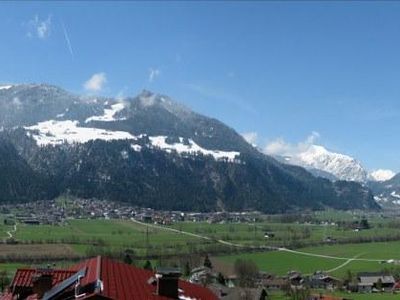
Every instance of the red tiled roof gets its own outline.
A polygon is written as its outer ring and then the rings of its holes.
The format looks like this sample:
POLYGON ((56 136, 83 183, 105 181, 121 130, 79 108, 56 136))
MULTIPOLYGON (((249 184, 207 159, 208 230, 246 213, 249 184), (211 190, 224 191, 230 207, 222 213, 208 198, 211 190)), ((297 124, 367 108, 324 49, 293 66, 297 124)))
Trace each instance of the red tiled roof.
MULTIPOLYGON (((167 300, 171 298, 156 295, 156 286, 148 283, 149 278, 156 276, 154 272, 138 268, 106 258, 100 257, 86 260, 70 268, 70 270, 45 270, 53 275, 53 287, 73 275, 81 269, 86 268, 86 274, 81 280, 82 286, 101 280, 103 284, 103 291, 89 295, 81 299, 99 298, 121 300, 167 300)), ((179 293, 180 299, 213 300, 218 300, 217 296, 210 290, 201 286, 181 280, 178 281, 179 293)), ((29 288, 33 287, 32 278, 35 274, 38 274, 38 270, 32 269, 18 269, 11 285, 12 290, 16 286, 29 288)), ((12 299, 12 293, 0 297, 0 300, 7 300, 12 299)), ((35 295, 31 295, 29 299, 36 299, 35 295)), ((41 270, 41 275, 46 271, 41 270)))
MULTIPOLYGON (((78 270, 86 266, 88 268, 87 274, 81 283, 89 283, 99 279, 103 282, 104 289, 100 294, 111 299, 126 300, 140 300, 144 299, 151 300, 166 300, 170 298, 160 296, 155 294, 156 290, 155 286, 148 283, 149 278, 156 276, 154 272, 138 268, 103 257, 89 259, 70 269, 78 270)), ((189 298, 201 300, 216 300, 217 298, 209 289, 181 280, 178 283, 179 289, 183 291, 179 295, 189 298)))
POLYGON ((100 279, 99 274, 101 267, 100 263, 102 258, 99 255, 98 257, 90 259, 85 260, 76 265, 73 266, 69 269, 75 272, 77 272, 83 268, 87 268, 85 277, 81 279, 81 284, 84 285, 88 284, 97 280, 98 279, 100 279))
POLYGON ((50 269, 41 270, 35 269, 18 269, 15 275, 11 284, 11 289, 15 289, 13 288, 18 287, 33 288, 33 276, 40 274, 47 274, 52 275, 52 285, 54 286, 59 283, 63 281, 73 275, 75 271, 68 270, 50 269))
POLYGON ((393 287, 393 289, 400 289, 400 281, 399 281, 396 283, 395 284, 393 287))

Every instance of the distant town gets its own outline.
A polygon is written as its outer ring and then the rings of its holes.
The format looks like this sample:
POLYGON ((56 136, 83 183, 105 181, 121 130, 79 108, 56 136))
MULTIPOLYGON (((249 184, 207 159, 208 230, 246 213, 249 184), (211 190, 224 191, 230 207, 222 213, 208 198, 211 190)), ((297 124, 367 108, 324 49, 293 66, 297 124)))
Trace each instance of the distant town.
POLYGON ((161 211, 150 208, 141 208, 122 203, 103 200, 90 199, 68 198, 61 197, 55 200, 30 202, 26 203, 0 205, 0 213, 5 216, 5 222, 10 224, 15 220, 21 223, 33 225, 45 224, 50 225, 61 225, 68 220, 75 219, 135 219, 142 222, 151 223, 161 225, 172 225, 173 223, 185 221, 190 222, 224 223, 228 222, 241 223, 248 223, 260 220, 261 213, 256 211, 232 212, 209 212, 205 213, 199 212, 167 211, 161 211))

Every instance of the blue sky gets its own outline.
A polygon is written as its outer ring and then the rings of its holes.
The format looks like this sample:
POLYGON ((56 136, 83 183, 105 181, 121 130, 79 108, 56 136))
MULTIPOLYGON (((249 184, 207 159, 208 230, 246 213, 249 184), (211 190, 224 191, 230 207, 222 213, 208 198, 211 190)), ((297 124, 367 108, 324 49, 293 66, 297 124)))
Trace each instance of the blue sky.
POLYGON ((369 169, 386 168, 400 171, 399 139, 400 125, 400 2, 259 2, 128 2, 4 2, 0 3, 0 83, 43 82, 59 85, 73 92, 120 96, 135 95, 144 88, 169 95, 197 111, 220 119, 241 133, 257 133, 257 145, 263 147, 274 141, 295 145, 312 136, 314 141, 336 151, 355 156, 369 169))

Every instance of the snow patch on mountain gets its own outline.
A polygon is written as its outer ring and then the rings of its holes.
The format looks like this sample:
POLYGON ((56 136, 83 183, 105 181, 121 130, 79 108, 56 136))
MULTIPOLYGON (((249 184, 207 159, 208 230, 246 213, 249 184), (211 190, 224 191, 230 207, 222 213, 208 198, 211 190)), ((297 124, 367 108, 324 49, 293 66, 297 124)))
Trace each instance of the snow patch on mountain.
POLYGON ((131 147, 134 151, 139 152, 142 150, 142 146, 135 144, 131 144, 131 147))
POLYGON ((152 146, 165 150, 166 152, 170 152, 174 151, 180 154, 190 154, 194 155, 198 153, 208 156, 212 156, 216 160, 227 160, 231 162, 234 162, 236 158, 240 155, 240 152, 234 151, 230 151, 208 150, 203 148, 197 144, 191 139, 188 139, 188 143, 185 145, 183 138, 179 137, 180 143, 176 143, 170 144, 166 142, 167 136, 154 136, 149 138, 151 142, 152 146))
POLYGON ((88 123, 92 121, 96 121, 109 122, 119 120, 124 120, 125 118, 116 119, 115 115, 116 116, 118 112, 122 111, 125 107, 124 103, 120 102, 120 103, 113 104, 110 108, 104 109, 104 111, 103 115, 96 116, 92 116, 86 119, 84 123, 88 123))
POLYGON ((136 139, 136 137, 127 132, 121 131, 111 131, 102 129, 94 128, 80 127, 78 121, 74 121, 68 120, 64 121, 48 120, 29 127, 23 127, 28 130, 27 134, 33 137, 39 146, 54 145, 59 145, 65 143, 85 143, 89 141, 98 139, 107 141, 114 140, 136 139))
POLYGON ((373 171, 369 174, 369 178, 374 181, 385 181, 389 180, 397 174, 392 171, 392 170, 383 169, 380 169, 373 171))
MULTIPOLYGON (((66 121, 52 120, 48 120, 32 126, 24 127, 27 131, 27 135, 33 138, 36 142, 38 146, 57 145, 65 143, 85 143, 89 141, 98 139, 107 141, 116 140, 135 140, 142 139, 146 135, 135 136, 127 132, 106 130, 97 128, 84 127, 80 127, 78 121, 64 120, 66 121)), ((179 143, 167 143, 168 136, 149 136, 150 145, 148 145, 170 153, 173 151, 181 154, 196 155, 200 153, 206 156, 211 156, 216 160, 225 160, 231 162, 236 162, 240 152, 234 151, 229 151, 209 150, 200 146, 191 139, 184 141, 183 137, 179 137, 179 143)), ((134 151, 141 152, 142 146, 132 143, 131 147, 134 151)))
POLYGON ((0 90, 7 90, 13 87, 12 85, 0 85, 0 90))

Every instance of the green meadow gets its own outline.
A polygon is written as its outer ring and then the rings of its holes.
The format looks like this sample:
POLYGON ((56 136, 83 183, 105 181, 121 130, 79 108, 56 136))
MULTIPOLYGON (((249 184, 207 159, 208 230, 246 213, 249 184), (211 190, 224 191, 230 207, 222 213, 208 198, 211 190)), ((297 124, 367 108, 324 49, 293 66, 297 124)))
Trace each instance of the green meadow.
POLYGON ((309 274, 318 270, 323 271, 328 271, 333 270, 330 273, 335 276, 342 277, 349 269, 353 272, 368 271, 378 271, 384 269, 390 269, 397 266, 383 261, 392 260, 390 259, 400 260, 400 242, 386 242, 382 243, 370 243, 323 246, 297 249, 299 251, 307 253, 330 256, 340 258, 353 258, 377 260, 380 261, 359 261, 353 260, 318 257, 281 251, 273 251, 258 253, 250 253, 221 257, 220 259, 226 262, 232 263, 239 258, 253 260, 258 265, 261 270, 281 275, 293 270, 300 271, 305 274, 309 274))

